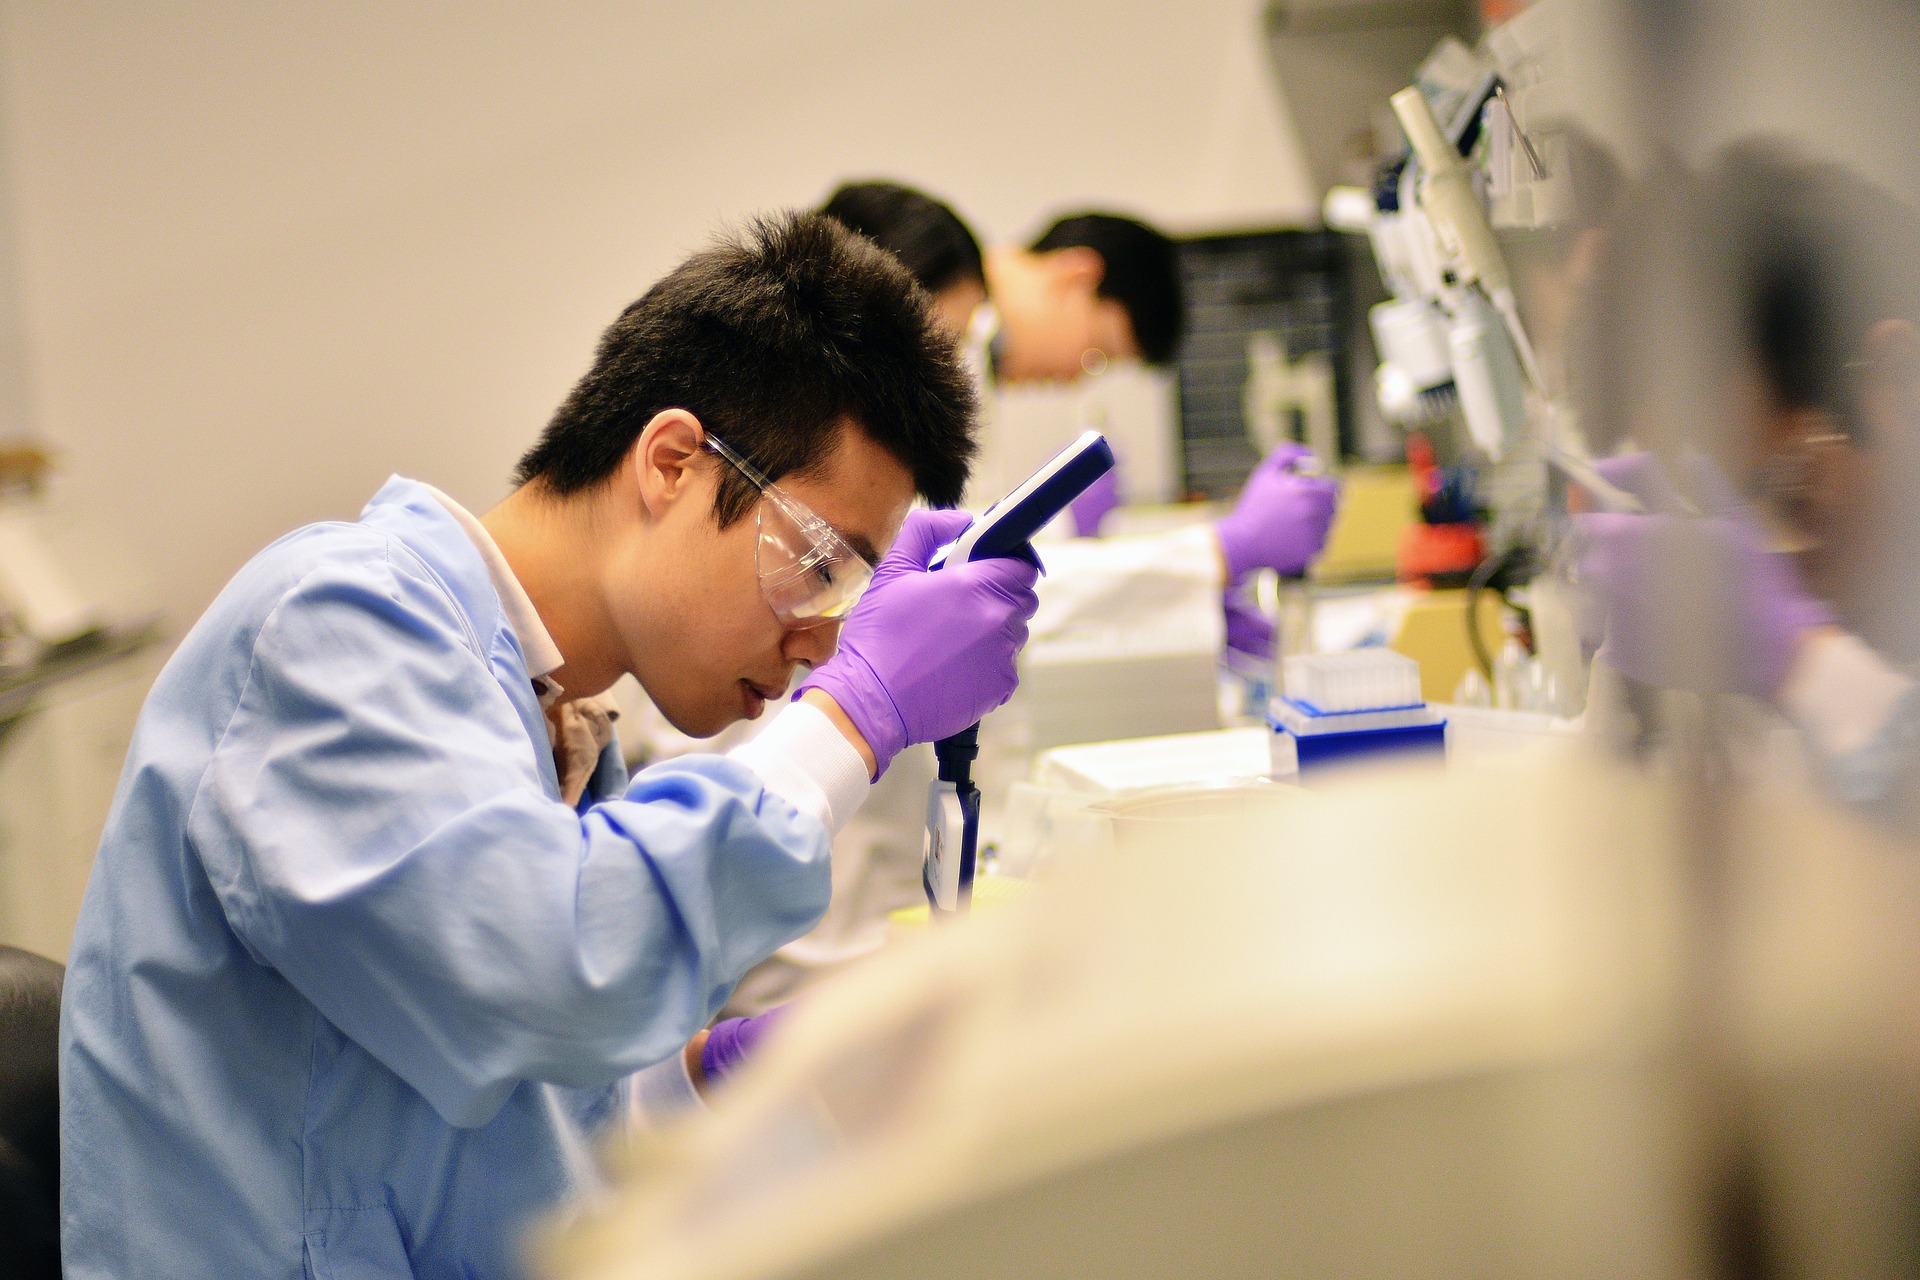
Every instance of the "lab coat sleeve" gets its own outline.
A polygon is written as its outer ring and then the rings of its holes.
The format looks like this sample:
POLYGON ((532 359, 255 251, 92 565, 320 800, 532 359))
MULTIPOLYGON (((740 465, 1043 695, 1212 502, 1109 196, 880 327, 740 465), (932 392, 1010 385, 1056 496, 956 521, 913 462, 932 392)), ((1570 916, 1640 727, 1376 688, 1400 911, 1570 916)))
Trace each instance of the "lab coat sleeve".
POLYGON ((259 630, 241 697, 194 799, 187 830, 232 928, 253 955, 280 973, 330 1021, 415 1087, 450 1124, 483 1124, 523 1079, 581 1086, 605 1084, 671 1055, 715 1014, 746 969, 814 924, 829 897, 828 834, 735 761, 694 755, 641 772, 623 795, 580 814, 547 794, 529 732, 459 611, 427 570, 393 550, 383 562, 322 565, 290 589, 259 630))

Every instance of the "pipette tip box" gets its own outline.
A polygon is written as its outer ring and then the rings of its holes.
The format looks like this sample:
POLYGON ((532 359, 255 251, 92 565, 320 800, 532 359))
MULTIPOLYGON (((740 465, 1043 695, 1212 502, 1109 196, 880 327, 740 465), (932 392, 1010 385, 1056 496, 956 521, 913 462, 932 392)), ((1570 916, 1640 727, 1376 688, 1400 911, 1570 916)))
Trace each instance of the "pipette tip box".
POLYGON ((1339 654, 1289 656, 1284 663, 1285 693, 1271 702, 1267 719, 1274 733, 1273 750, 1276 771, 1285 756, 1303 778, 1320 769, 1385 755, 1444 755, 1446 720, 1420 698, 1418 663, 1390 650, 1371 649, 1339 654))

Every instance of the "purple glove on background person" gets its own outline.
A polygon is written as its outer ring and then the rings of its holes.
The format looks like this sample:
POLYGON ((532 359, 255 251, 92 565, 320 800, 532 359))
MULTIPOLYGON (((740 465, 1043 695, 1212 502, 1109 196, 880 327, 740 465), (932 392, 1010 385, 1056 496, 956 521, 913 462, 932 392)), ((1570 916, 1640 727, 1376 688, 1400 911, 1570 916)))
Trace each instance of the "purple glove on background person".
POLYGON ((1097 479, 1069 504, 1078 537, 1092 537, 1097 535, 1102 521, 1107 514, 1119 504, 1118 469, 1117 464, 1097 479))
POLYGON ((1301 573, 1324 548, 1335 513, 1339 491, 1337 483, 1328 478, 1300 474, 1297 468, 1313 454, 1297 443, 1277 447, 1254 469, 1232 511, 1215 525, 1226 566, 1228 579, 1231 583, 1258 569, 1269 568, 1283 574, 1301 573))
POLYGON ((793 696, 815 687, 833 698, 865 739, 876 760, 876 779, 905 746, 940 740, 967 728, 1009 699, 1017 683, 1015 658, 1027 639, 1027 622, 1035 612, 1037 567, 1019 559, 997 558, 927 570, 928 559, 941 547, 955 540, 972 521, 965 512, 928 510, 910 513, 892 550, 881 560, 867 589, 841 628, 837 652, 809 675, 793 696))
POLYGON ((1834 625, 1832 612, 1803 588, 1789 556, 1769 550, 1748 509, 1704 460, 1695 468, 1697 487, 1713 515, 1674 515, 1682 506, 1677 492, 1650 454, 1633 454, 1595 464, 1605 479, 1642 500, 1648 513, 1593 513, 1574 516, 1581 578, 1592 588, 1604 614, 1605 640, 1600 657, 1625 676, 1656 687, 1773 696, 1785 680, 1801 641, 1813 628, 1834 625))
POLYGON ((760 1041, 785 1015, 788 1006, 782 1005, 756 1016, 725 1019, 712 1027, 700 1053, 700 1066, 706 1081, 711 1082, 725 1078, 750 1056, 760 1041))
POLYGON ((1235 654, 1259 664, 1272 663, 1276 653, 1277 631, 1274 623, 1247 595, 1244 584, 1238 583, 1229 586, 1223 597, 1226 645, 1231 659, 1235 654))

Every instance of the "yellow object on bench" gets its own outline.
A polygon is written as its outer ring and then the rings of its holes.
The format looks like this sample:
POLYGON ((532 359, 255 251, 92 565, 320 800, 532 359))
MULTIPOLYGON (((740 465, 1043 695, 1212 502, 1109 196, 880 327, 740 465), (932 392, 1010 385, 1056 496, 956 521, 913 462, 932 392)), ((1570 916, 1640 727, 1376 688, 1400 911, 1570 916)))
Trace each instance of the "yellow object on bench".
MULTIPOLYGON (((1015 876, 1003 875, 988 875, 975 878, 972 899, 973 909, 991 911, 1027 897, 1033 890, 1033 882, 1015 876)), ((915 906, 899 909, 888 914, 890 929, 905 934, 925 930, 930 922, 930 908, 924 903, 915 906)))

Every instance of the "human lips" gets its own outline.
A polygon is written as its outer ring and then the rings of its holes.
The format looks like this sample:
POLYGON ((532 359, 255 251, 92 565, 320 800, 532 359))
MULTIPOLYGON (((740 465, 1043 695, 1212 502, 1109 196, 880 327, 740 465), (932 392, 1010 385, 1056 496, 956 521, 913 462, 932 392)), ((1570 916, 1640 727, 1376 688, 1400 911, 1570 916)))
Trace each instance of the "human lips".
POLYGON ((780 698, 785 690, 784 682, 778 685, 749 679, 742 679, 740 683, 742 687, 742 696, 747 718, 751 719, 759 716, 767 704, 780 698))

